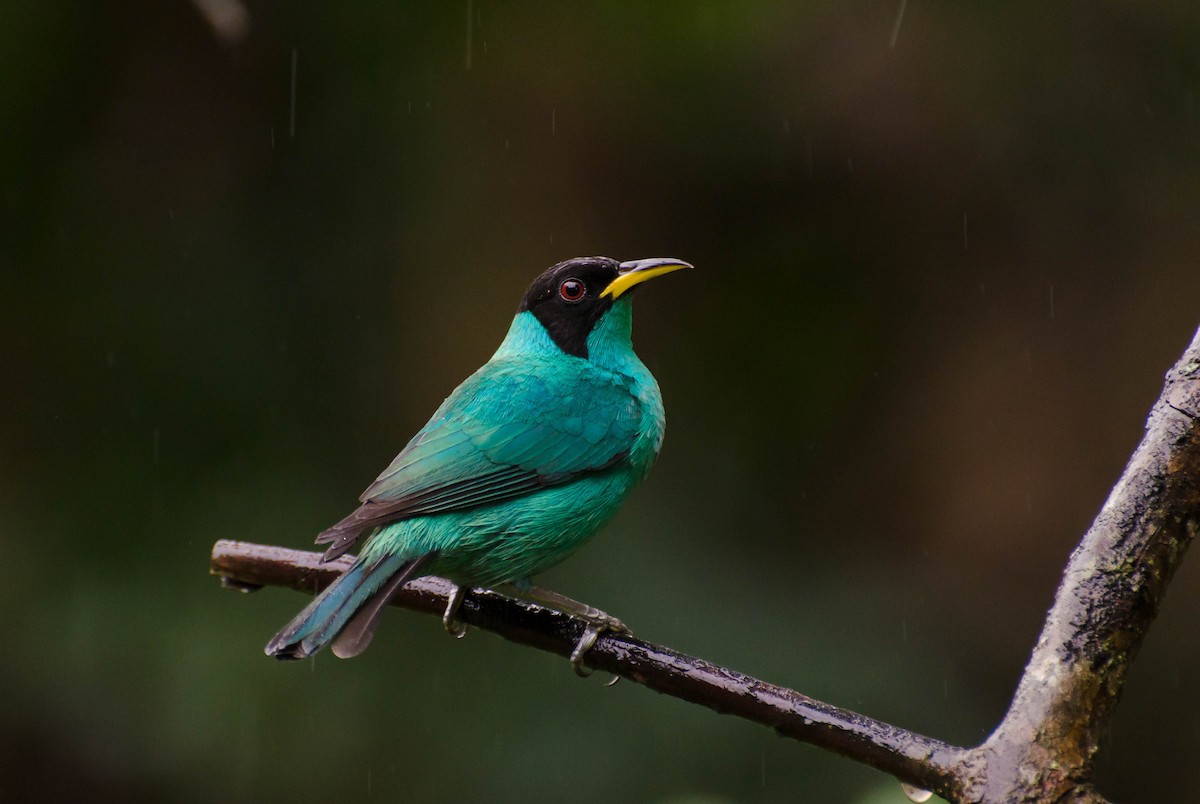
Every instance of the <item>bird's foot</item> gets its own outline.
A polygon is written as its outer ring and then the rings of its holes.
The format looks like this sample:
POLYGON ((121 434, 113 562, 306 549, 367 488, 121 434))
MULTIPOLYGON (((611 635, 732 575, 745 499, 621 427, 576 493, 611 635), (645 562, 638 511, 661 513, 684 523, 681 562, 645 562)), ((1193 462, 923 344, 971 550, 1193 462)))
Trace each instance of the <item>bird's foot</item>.
MULTIPOLYGON (((585 667, 583 663, 583 659, 587 652, 593 647, 604 632, 623 633, 629 633, 629 629, 619 620, 608 615, 603 612, 592 609, 600 617, 579 617, 587 623, 583 633, 573 649, 569 659, 572 668, 576 674, 582 678, 589 677, 594 671, 585 667)), ((620 676, 614 675, 612 679, 606 686, 612 686, 620 680, 620 676)))
POLYGON ((448 633, 458 639, 465 637, 469 629, 468 625, 457 621, 456 615, 463 602, 466 592, 466 587, 459 585, 455 585, 454 590, 448 597, 446 607, 442 619, 443 626, 448 633))
MULTIPOLYGON (((519 594, 527 598, 549 604, 558 610, 584 621, 585 629, 571 652, 569 660, 575 673, 581 677, 589 677, 593 671, 584 666, 583 660, 588 651, 595 645, 601 635, 606 632, 621 634, 630 633, 630 629, 620 620, 600 610, 548 589, 528 585, 523 588, 516 587, 519 594)), ((608 686, 616 683, 620 677, 615 675, 608 686)))

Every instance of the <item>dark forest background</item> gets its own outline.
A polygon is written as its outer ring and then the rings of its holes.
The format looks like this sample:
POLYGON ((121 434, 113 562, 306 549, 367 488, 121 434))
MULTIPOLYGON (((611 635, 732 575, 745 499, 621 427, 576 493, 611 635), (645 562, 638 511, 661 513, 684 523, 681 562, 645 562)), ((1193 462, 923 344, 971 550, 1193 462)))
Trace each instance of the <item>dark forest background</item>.
MULTIPOLYGON (((639 293, 634 340, 664 389, 670 426, 658 468, 606 533, 542 581, 620 616, 640 635, 954 743, 978 743, 1004 712, 1068 556, 1116 480, 1168 369, 1200 322, 1200 7, 1193 3, 991 3, 889 2, 433 3, 138 2, 107 4, 3 3, 0 10, 0 537, 6 564, 0 598, 6 629, 0 672, 0 795, 133 800, 535 800, 684 802, 903 801, 895 781, 862 766, 635 686, 576 680, 565 662, 479 633, 455 642, 434 618, 394 611, 363 658, 282 665, 263 657, 262 645, 305 601, 292 591, 231 594, 206 575, 208 549, 220 537, 301 547, 342 514, 451 389, 492 353, 531 278, 571 255, 677 256, 698 266, 639 293)), ((1137 663, 1098 766, 1101 790, 1120 801, 1196 801, 1195 757, 1200 749, 1200 559, 1185 564, 1137 663)))

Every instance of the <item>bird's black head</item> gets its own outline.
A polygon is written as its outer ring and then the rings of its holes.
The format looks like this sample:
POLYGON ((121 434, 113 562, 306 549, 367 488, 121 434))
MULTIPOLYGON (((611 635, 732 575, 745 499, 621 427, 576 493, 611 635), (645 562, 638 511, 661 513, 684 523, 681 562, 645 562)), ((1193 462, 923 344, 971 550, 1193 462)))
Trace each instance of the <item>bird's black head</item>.
POLYGON ((608 257, 579 257, 556 264, 547 270, 532 283, 521 302, 520 311, 530 311, 540 322, 553 340, 565 353, 584 358, 588 357, 587 340, 594 327, 620 296, 643 281, 691 265, 671 258, 656 258, 622 263, 608 257))
POLYGON ((597 321, 611 308, 614 300, 611 295, 602 297, 603 292, 618 276, 619 262, 605 257, 583 257, 572 259, 556 264, 543 273, 531 284, 520 305, 520 311, 530 311, 540 322, 555 342, 565 353, 587 358, 587 339, 597 321))

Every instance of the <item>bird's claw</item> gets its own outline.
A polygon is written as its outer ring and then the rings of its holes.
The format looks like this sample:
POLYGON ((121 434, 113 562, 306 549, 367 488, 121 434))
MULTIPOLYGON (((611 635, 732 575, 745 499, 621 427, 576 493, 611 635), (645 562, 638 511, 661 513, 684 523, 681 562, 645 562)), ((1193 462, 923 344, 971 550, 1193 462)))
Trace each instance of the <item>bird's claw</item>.
MULTIPOLYGON (((629 629, 618 619, 598 609, 550 590, 534 586, 527 579, 523 583, 511 585, 517 595, 544 606, 548 605, 561 613, 582 621, 585 627, 569 656, 571 667, 578 676, 586 678, 594 672, 584 666, 583 661, 587 652, 593 648, 603 632, 611 632, 620 634, 629 633, 629 629)), ((619 680, 619 675, 606 685, 611 686, 619 680)))
MULTIPOLYGON (((603 632, 628 633, 629 629, 619 620, 597 611, 598 617, 589 618, 584 631, 571 652, 569 660, 573 670, 581 678, 588 678, 594 671, 584 666, 583 661, 585 655, 597 642, 603 632)), ((614 675, 612 679, 606 686, 612 686, 620 680, 620 676, 614 675)))
POLYGON ((456 620, 456 615, 465 597, 466 591, 465 587, 456 585, 453 592, 448 596, 446 608, 443 614, 442 622, 446 631, 457 639, 465 637, 469 629, 467 623, 461 623, 456 620))
POLYGON ((582 678, 588 677, 595 671, 585 668, 582 662, 584 655, 596 644, 602 629, 594 624, 589 624, 577 642, 570 656, 570 663, 575 673, 582 678))

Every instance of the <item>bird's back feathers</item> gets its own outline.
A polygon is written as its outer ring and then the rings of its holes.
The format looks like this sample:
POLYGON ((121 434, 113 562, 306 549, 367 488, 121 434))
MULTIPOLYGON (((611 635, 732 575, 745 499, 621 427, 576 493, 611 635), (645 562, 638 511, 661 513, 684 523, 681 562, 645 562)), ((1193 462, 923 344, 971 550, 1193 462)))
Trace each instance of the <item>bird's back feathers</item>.
POLYGON ((533 358, 494 358, 455 390, 429 421, 362 496, 360 508, 318 536, 317 542, 330 545, 323 560, 329 561, 350 549, 361 534, 385 524, 413 517, 446 513, 497 503, 569 481, 582 475, 606 470, 629 455, 643 423, 642 406, 627 377, 565 355, 533 358))

